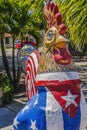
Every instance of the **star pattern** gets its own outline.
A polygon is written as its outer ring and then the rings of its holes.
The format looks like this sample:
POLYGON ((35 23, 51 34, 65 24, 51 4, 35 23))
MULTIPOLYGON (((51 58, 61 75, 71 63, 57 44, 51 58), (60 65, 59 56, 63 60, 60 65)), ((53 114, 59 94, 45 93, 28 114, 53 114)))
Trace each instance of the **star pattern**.
POLYGON ((17 121, 17 117, 14 119, 13 126, 17 127, 15 128, 18 129, 17 125, 21 123, 17 121))
POLYGON ((30 128, 33 130, 38 130, 36 126, 36 121, 32 121, 31 119, 31 124, 30 128))
POLYGON ((34 107, 37 103, 38 105, 38 100, 39 96, 38 94, 37 97, 34 103, 34 107))
POLYGON ((22 115, 27 109, 28 111, 29 107, 27 104, 22 110, 22 115))
POLYGON ((75 100, 75 98, 79 95, 73 95, 70 91, 69 89, 68 92, 66 96, 61 96, 61 98, 62 98, 66 101, 66 105, 65 108, 67 108, 70 104, 74 104, 75 106, 79 106, 78 105, 75 100))

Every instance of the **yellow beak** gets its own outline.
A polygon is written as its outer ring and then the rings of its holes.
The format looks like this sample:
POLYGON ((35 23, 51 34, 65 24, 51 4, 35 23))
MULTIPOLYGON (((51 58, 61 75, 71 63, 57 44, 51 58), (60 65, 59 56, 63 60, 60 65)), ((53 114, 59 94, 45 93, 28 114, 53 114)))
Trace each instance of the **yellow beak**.
POLYGON ((59 36, 56 41, 55 47, 62 48, 64 48, 69 41, 69 40, 60 35, 59 36))

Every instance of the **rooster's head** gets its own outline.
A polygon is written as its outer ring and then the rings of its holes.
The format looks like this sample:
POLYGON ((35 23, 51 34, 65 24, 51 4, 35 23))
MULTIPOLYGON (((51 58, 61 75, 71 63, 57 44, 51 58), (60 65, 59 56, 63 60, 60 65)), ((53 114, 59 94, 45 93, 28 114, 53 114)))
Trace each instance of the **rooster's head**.
POLYGON ((47 49, 47 51, 51 51, 53 53, 53 57, 56 63, 62 65, 67 65, 71 63, 72 59, 72 57, 68 49, 68 45, 69 41, 66 37, 65 32, 66 34, 66 29, 67 29, 65 25, 62 22, 62 18, 61 14, 60 14, 57 6, 52 2, 48 2, 44 7, 44 13, 47 23, 47 30, 45 34, 44 41, 44 45, 47 49))

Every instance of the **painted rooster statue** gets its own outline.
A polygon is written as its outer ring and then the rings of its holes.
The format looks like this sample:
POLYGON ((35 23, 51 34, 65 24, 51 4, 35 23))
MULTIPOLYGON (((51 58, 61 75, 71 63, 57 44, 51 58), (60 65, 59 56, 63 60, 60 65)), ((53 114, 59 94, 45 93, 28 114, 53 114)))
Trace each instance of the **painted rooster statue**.
POLYGON ((30 55, 27 61, 26 72, 27 70, 26 81, 26 86, 28 98, 29 100, 25 107, 19 112, 14 121, 14 122, 13 126, 14 130, 86 130, 87 124, 87 105, 81 91, 81 81, 79 77, 77 72, 73 70, 71 65, 72 61, 72 57, 68 49, 68 45, 69 41, 66 37, 65 33, 67 28, 66 27, 63 23, 62 21, 62 17, 57 6, 52 2, 47 2, 44 7, 44 13, 47 23, 47 29, 44 37, 44 41, 43 50, 40 58, 39 59, 39 54, 37 50, 34 50, 30 55))

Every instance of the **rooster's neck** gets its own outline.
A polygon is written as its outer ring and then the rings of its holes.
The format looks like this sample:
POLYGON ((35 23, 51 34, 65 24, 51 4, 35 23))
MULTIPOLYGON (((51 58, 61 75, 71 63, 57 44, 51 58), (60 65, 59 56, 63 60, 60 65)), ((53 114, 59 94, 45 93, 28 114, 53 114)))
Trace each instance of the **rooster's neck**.
POLYGON ((50 72, 57 71, 58 67, 54 60, 53 55, 52 49, 45 48, 42 50, 44 50, 41 55, 41 56, 38 69, 38 73, 50 72))
POLYGON ((56 63, 54 58, 53 49, 51 48, 49 49, 44 46, 43 51, 41 55, 41 56, 38 68, 38 73, 52 72, 56 72, 65 71, 63 72, 68 71, 72 71, 70 70, 75 71, 75 69, 76 69, 74 64, 73 63, 69 65, 60 65, 56 63))

